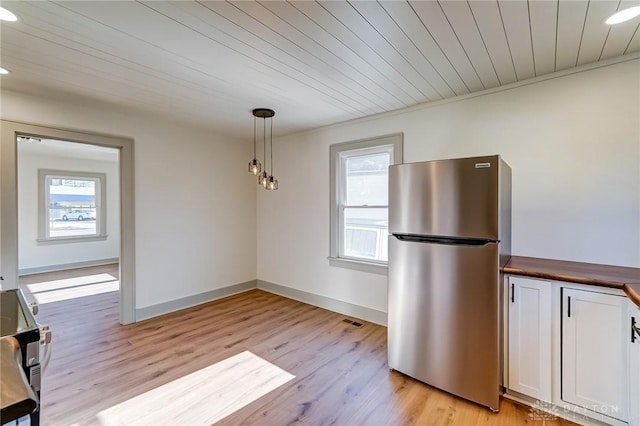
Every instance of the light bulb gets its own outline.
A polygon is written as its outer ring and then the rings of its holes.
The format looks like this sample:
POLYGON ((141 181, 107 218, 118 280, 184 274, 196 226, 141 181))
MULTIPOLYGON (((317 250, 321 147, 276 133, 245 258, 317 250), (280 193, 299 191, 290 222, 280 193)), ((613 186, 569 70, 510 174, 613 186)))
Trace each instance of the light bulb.
POLYGON ((258 182, 259 184, 266 188, 267 186, 268 176, 266 171, 264 171, 259 175, 258 182))
POLYGON ((268 179, 266 189, 271 190, 277 190, 278 188, 278 183, 277 178, 276 180, 272 174, 268 179))
POLYGON ((253 160, 249 162, 248 166, 248 170, 249 172, 255 174, 253 175, 257 175, 260 173, 261 169, 261 164, 258 160, 254 158, 253 160))

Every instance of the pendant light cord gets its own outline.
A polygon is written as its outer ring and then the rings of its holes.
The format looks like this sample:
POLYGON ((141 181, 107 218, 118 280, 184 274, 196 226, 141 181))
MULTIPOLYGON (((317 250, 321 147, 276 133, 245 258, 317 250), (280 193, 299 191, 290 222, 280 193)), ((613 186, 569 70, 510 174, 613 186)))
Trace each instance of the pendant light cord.
POLYGON ((270 120, 270 152, 271 162, 270 160, 271 166, 271 174, 273 177, 273 146, 272 137, 273 131, 272 133, 273 127, 272 121, 273 119, 272 117, 270 120))
MULTIPOLYGON (((265 164, 266 162, 266 120, 263 116, 263 157, 265 160, 265 164)), ((266 164, 265 166, 265 173, 266 171, 266 164)))

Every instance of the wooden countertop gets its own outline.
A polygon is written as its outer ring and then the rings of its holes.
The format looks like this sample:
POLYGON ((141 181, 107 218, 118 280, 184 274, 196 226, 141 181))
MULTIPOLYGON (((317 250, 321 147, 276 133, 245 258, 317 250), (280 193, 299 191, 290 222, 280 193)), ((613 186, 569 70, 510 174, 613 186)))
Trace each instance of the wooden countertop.
POLYGON ((640 268, 636 268, 566 261, 516 256, 512 256, 510 260, 503 269, 503 273, 539 278, 621 289, 640 308, 640 268))

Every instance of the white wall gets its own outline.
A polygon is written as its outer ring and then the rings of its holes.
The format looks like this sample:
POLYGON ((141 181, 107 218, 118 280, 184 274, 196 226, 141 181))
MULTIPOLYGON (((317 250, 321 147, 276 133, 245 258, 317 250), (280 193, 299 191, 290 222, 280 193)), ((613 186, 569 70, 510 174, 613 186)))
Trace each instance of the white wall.
POLYGON ((136 307, 142 308, 258 278, 278 284, 386 312, 386 276, 329 266, 329 144, 404 131, 405 162, 498 153, 513 167, 513 254, 640 267, 640 200, 639 61, 636 60, 481 96, 383 115, 286 137, 274 142, 274 167, 281 188, 277 191, 258 191, 257 218, 255 178, 244 170, 253 150, 251 144, 228 140, 210 131, 192 128, 155 117, 88 104, 72 104, 2 91, 2 118, 58 127, 78 129, 130 137, 135 140, 136 261, 136 307))
POLYGON ((135 188, 136 264, 136 308, 142 308, 256 279, 256 215, 255 178, 246 171, 246 164, 251 157, 253 148, 248 141, 229 140, 210 130, 193 128, 169 120, 113 107, 101 107, 91 103, 73 104, 2 91, 2 118, 48 126, 83 130, 134 138, 135 188))
POLYGON ((119 258, 120 233, 119 214, 119 167, 117 162, 103 161, 26 153, 18 151, 18 182, 19 270, 21 270, 119 258), (107 239, 101 241, 79 242, 41 245, 37 244, 38 234, 38 169, 48 169, 102 173, 106 174, 106 221, 107 239))
POLYGON ((640 60, 628 62, 470 98, 365 119, 294 135, 274 141, 275 170, 281 187, 277 192, 258 192, 258 279, 386 312, 387 298, 386 276, 329 266, 329 145, 337 143, 404 131, 404 161, 409 162, 500 153, 513 169, 512 253, 516 255, 640 267, 640 118, 639 100, 640 60))

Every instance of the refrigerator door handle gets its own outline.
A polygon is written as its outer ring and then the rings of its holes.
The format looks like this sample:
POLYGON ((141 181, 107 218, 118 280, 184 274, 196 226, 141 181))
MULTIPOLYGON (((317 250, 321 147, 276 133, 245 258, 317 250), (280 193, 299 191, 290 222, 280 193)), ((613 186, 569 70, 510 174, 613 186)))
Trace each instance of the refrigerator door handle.
POLYGON ((451 245, 481 246, 493 243, 498 243, 499 241, 475 238, 452 237, 442 236, 431 236, 408 234, 393 234, 394 237, 400 241, 401 241, 436 244, 451 245))

